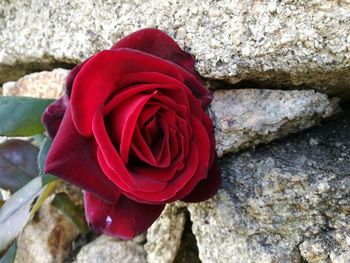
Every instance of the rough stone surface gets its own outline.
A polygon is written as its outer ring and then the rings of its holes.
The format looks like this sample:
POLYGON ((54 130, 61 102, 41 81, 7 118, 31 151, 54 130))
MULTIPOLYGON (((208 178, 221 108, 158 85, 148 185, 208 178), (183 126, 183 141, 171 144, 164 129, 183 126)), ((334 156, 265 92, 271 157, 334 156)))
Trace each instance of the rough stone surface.
POLYGON ((175 258, 173 263, 201 263, 200 258, 199 260, 199 255, 196 238, 195 237, 192 231, 192 223, 190 220, 186 220, 186 222, 183 234, 181 238, 181 244, 175 258))
POLYGON ((266 143, 290 133, 296 132, 313 126, 323 118, 328 117, 337 111, 337 99, 329 99, 327 95, 308 90, 301 91, 297 90, 290 91, 276 90, 239 89, 237 90, 218 90, 214 92, 214 97, 211 106, 210 114, 214 122, 217 145, 217 151, 219 156, 229 152, 235 152, 262 143, 266 143))
POLYGON ((43 204, 36 217, 24 230, 18 241, 18 247, 15 262, 16 263, 38 262, 42 263, 63 262, 64 258, 68 255, 71 242, 77 237, 79 233, 75 226, 71 224, 68 220, 53 207, 49 204, 52 198, 48 198, 43 204))
POLYGON ((7 200, 9 198, 10 194, 10 192, 0 188, 0 193, 3 199, 3 200, 7 200))
POLYGON ((4 83, 2 87, 2 91, 4 96, 23 96, 43 98, 58 98, 63 95, 65 85, 65 81, 68 74, 69 70, 59 68, 51 71, 41 71, 43 72, 29 74, 21 78, 17 81, 13 81, 4 83))
POLYGON ((183 207, 174 203, 174 204, 167 205, 160 217, 151 227, 147 232, 147 242, 145 245, 145 249, 147 252, 147 261, 153 263, 172 263, 174 260, 178 250, 180 246, 181 239, 183 232, 186 220, 186 218, 183 207))
POLYGON ((128 241, 123 241, 115 239, 110 237, 105 236, 101 236, 92 242, 84 246, 78 254, 75 263, 122 263, 126 262, 139 263, 146 263, 146 253, 141 243, 145 240, 143 239, 145 238, 128 241))
POLYGON ((188 205, 193 224, 192 228, 198 243, 199 255, 203 263, 224 262, 240 263, 255 262, 263 263, 268 262, 302 262, 302 256, 307 260, 320 260, 326 257, 329 262, 347 262, 350 251, 349 242, 350 210, 349 206, 350 198, 350 115, 348 111, 341 116, 305 133, 296 135, 249 152, 229 156, 222 159, 223 182, 222 188, 216 197, 204 203, 188 205))
POLYGON ((292 0, 273 1, 231 0, 181 1, 161 0, 150 1, 136 0, 109 1, 57 0, 48 2, 37 0, 7 0, 0 7, 0 82, 12 80, 26 72, 51 67, 60 63, 76 63, 103 49, 109 48, 116 40, 129 33, 144 27, 157 27, 167 32, 178 41, 181 46, 196 57, 198 71, 202 76, 213 79, 221 79, 233 83, 243 80, 258 82, 263 86, 289 87, 293 86, 314 88, 344 97, 350 97, 350 37, 349 33, 350 23, 350 0, 333 1, 307 0, 300 1, 292 0))
POLYGON ((341 263, 350 262, 350 233, 347 231, 341 231, 343 230, 338 230, 330 231, 316 237, 308 238, 301 243, 299 247, 301 254, 306 261, 312 263, 326 263, 330 262, 335 263, 341 263))

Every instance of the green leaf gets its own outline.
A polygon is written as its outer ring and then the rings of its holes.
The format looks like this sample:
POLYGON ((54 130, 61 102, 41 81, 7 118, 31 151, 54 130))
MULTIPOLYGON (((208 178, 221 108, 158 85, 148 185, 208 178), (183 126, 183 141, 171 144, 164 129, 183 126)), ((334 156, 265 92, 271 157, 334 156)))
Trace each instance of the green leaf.
POLYGON ((22 231, 25 225, 30 221, 34 214, 40 206, 45 198, 54 190, 58 183, 58 181, 55 181, 43 187, 41 177, 37 177, 31 181, 12 195, 0 209, 0 254, 13 242, 22 231))
POLYGON ((6 252, 3 257, 0 258, 0 263, 13 263, 15 260, 17 249, 17 243, 15 240, 6 252))
POLYGON ((41 122, 41 117, 45 109, 48 105, 55 100, 49 99, 43 99, 26 97, 12 96, 0 96, 0 136, 31 136, 40 133, 44 132, 44 128, 41 122))
POLYGON ((89 232, 89 229, 84 216, 84 212, 82 207, 78 205, 77 205, 71 200, 67 194, 62 192, 63 193, 57 193, 54 198, 51 204, 62 212, 66 217, 69 221, 77 227, 81 234, 85 234, 89 232))
POLYGON ((8 140, 1 144, 0 145, 0 169, 1 173, 0 180, 0 188, 8 190, 12 192, 16 191, 31 180, 37 176, 39 172, 37 168, 36 161, 39 149, 33 145, 29 141, 19 140, 8 140))
POLYGON ((43 142, 40 149, 38 157, 38 167, 40 176, 42 177, 43 185, 47 184, 57 179, 58 178, 53 175, 44 173, 44 166, 47 155, 52 143, 52 139, 46 137, 43 142))

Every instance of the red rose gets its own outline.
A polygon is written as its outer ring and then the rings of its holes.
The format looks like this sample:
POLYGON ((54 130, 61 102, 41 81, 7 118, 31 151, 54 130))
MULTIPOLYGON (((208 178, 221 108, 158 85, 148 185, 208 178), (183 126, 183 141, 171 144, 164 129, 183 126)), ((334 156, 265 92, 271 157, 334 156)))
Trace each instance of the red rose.
POLYGON ((45 164, 45 172, 53 174, 85 190, 84 194, 86 215, 89 224, 95 231, 121 238, 128 239, 146 230, 158 217, 167 203, 179 200, 190 202, 198 202, 208 199, 216 193, 220 184, 220 171, 217 165, 212 123, 204 110, 211 101, 211 94, 200 82, 194 68, 194 59, 180 48, 168 35, 156 29, 146 29, 134 33, 119 41, 109 50, 101 51, 73 69, 68 77, 66 87, 66 95, 49 106, 44 113, 43 120, 49 134, 54 140, 45 164))

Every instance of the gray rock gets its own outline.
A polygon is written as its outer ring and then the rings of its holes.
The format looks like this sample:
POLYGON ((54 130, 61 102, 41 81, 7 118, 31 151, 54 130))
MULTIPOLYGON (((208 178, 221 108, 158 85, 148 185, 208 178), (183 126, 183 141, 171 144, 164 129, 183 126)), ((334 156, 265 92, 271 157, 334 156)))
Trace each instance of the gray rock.
POLYGON ((261 263, 270 262, 302 262, 302 256, 309 262, 323 262, 311 260, 322 260, 326 257, 329 262, 347 262, 350 251, 347 234, 338 235, 342 233, 349 233, 350 219, 349 213, 350 191, 350 113, 346 112, 340 117, 306 133, 296 135, 249 152, 229 156, 222 159, 223 182, 222 188, 216 197, 204 203, 189 205, 194 234, 198 242, 199 255, 203 263, 212 262, 257 262, 261 263), (334 242, 320 242, 326 240, 324 236, 331 236, 334 242))
POLYGON ((1 196, 3 200, 7 200, 8 199, 10 195, 10 191, 5 190, 0 188, 0 196, 1 196))
POLYGON ((301 254, 306 261, 312 263, 326 263, 330 262, 335 263, 341 263, 350 262, 350 232, 339 230, 329 231, 318 236, 310 238, 308 238, 301 243, 299 247, 301 254))
POLYGON ((24 230, 17 242, 18 245, 15 263, 39 262, 42 263, 63 262, 68 255, 70 251, 71 242, 78 236, 79 232, 76 227, 50 204, 52 198, 45 200, 38 213, 37 219, 32 221, 24 230))
POLYGON ((76 263, 122 263, 126 262, 139 263, 146 263, 146 253, 140 241, 144 242, 144 238, 136 238, 136 240, 124 241, 105 236, 102 235, 95 240, 88 244, 83 247, 80 251, 77 256, 76 263))
POLYGON ((337 109, 338 99, 329 99, 327 95, 308 90, 303 91, 299 90, 288 91, 277 90, 239 89, 237 90, 219 90, 215 91, 213 101, 211 105, 210 114, 214 122, 217 145, 217 151, 219 156, 229 152, 236 152, 243 149, 263 143, 267 143, 275 139, 313 126, 323 118, 328 117, 334 113, 337 109))
POLYGON ((181 238, 181 244, 175 258, 173 262, 176 263, 189 263, 187 262, 196 263, 201 263, 201 260, 199 259, 199 255, 197 243, 196 239, 192 231, 192 223, 190 220, 186 220, 186 222, 183 234, 181 238))
POLYGON ((65 83, 66 78, 69 72, 69 70, 59 68, 51 71, 44 71, 36 73, 28 74, 16 81, 7 82, 3 84, 2 88, 3 96, 25 96, 43 98, 58 98, 62 96, 64 91, 65 83))
POLYGON ((186 221, 186 217, 184 211, 183 205, 173 203, 175 204, 168 204, 165 209, 155 223, 151 227, 147 232, 147 242, 145 245, 145 249, 147 253, 147 261, 151 263, 172 263, 174 260, 178 250, 180 246, 181 239, 186 221))
POLYGON ((350 20, 350 4, 348 0, 326 2, 317 0, 303 1, 284 0, 280 1, 272 0, 255 1, 247 0, 168 1, 158 0, 152 2, 139 0, 85 1, 80 0, 62 1, 57 0, 46 2, 38 0, 9 0, 0 5, 0 81, 13 80, 29 71, 51 68, 63 63, 68 66, 72 63, 76 63, 103 49, 109 48, 116 40, 129 33, 144 27, 157 27, 167 32, 178 41, 181 47, 190 52, 196 57, 198 71, 204 77, 236 83, 242 80, 257 82, 263 87, 310 87, 343 97, 350 97, 350 76, 349 72, 350 58, 350 38, 349 34, 350 20))
MULTIPOLYGON (((25 228, 17 240, 18 248, 15 263, 40 262, 41 263, 66 262, 70 255, 72 247, 72 242, 77 238, 80 233, 73 223, 56 208, 51 205, 54 195, 51 195, 45 200, 33 219, 25 228)), ((54 193, 66 193, 69 197, 76 205, 83 206, 83 197, 80 189, 67 183, 62 182, 55 188, 54 193)))

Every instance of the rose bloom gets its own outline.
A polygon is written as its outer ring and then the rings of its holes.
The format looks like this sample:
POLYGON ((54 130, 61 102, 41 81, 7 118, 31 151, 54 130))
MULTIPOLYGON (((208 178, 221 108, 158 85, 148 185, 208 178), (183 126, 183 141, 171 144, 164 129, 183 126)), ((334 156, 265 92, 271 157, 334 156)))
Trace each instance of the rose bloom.
POLYGON ((118 42, 109 50, 101 51, 75 67, 69 74, 66 84, 66 94, 47 108, 43 116, 43 122, 50 136, 54 139, 45 163, 45 172, 55 175, 83 189, 86 217, 90 226, 97 232, 128 240, 145 231, 160 215, 166 204, 177 200, 188 202, 199 202, 212 197, 218 190, 221 179, 216 157, 212 121, 204 111, 211 101, 211 94, 201 83, 199 77, 195 71, 193 57, 179 48, 171 37, 157 29, 144 29, 128 36, 118 42))

